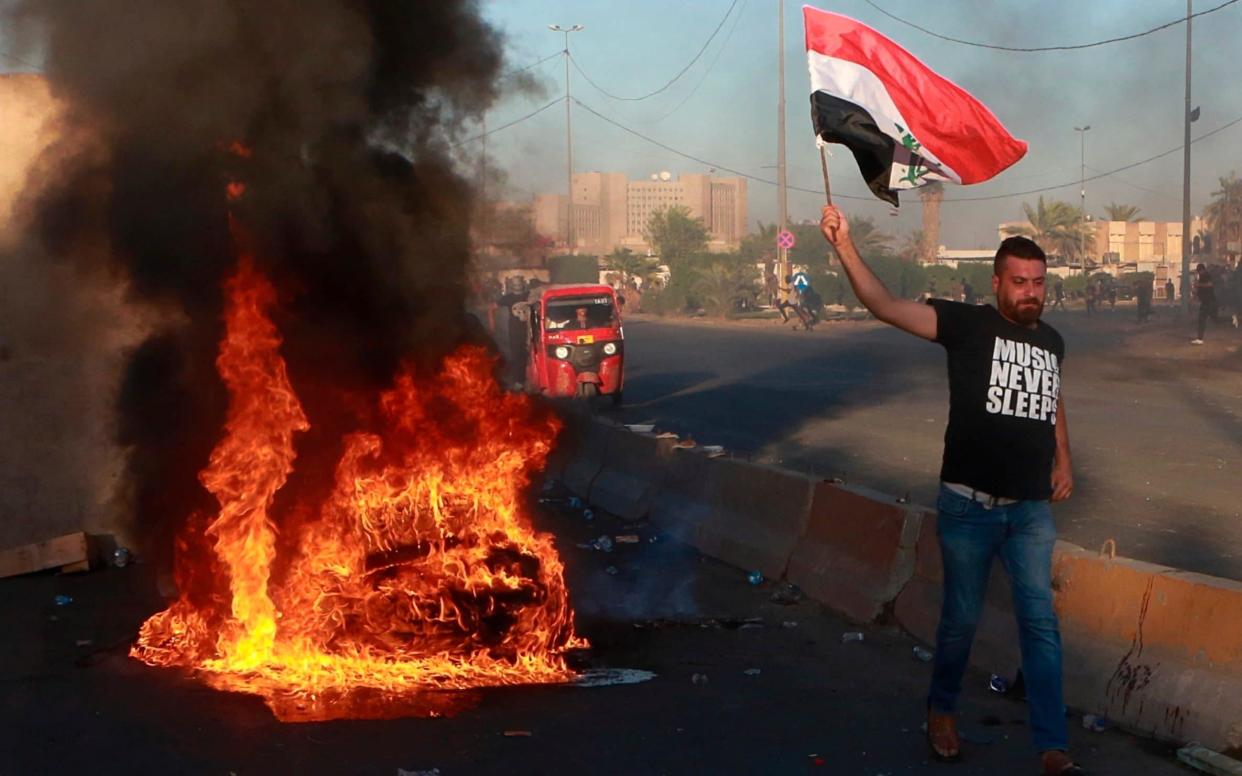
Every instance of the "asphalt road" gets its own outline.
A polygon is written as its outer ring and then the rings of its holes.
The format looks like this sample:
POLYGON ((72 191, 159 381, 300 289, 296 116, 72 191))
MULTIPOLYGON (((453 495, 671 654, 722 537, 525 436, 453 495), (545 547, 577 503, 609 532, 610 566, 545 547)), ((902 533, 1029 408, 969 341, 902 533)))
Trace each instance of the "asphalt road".
MULTIPOLYGON (((181 671, 148 667, 125 657, 139 623, 160 607, 149 568, 136 566, 76 576, 34 576, 0 581, 0 751, 0 774, 370 774, 396 776, 400 770, 441 774, 841 774, 854 775, 1035 773, 1023 702, 988 692, 986 673, 970 672, 963 700, 964 763, 948 766, 930 763, 919 727, 930 666, 912 656, 913 641, 893 629, 865 628, 863 642, 842 643, 842 632, 857 630, 810 601, 781 606, 771 601, 772 584, 749 585, 743 573, 668 540, 649 542, 650 525, 622 526, 601 515, 589 523, 575 510, 541 512, 542 527, 556 532, 580 629, 593 643, 580 666, 641 669, 657 675, 644 683, 592 688, 568 686, 515 687, 460 694, 457 712, 444 718, 400 718, 281 724, 256 697, 212 691, 181 671), (577 547, 599 533, 639 532, 645 541, 605 553, 577 547), (53 606, 57 593, 74 597, 70 606, 53 606)), ((1186 774, 1169 748, 1112 731, 1089 733, 1072 714, 1070 732, 1073 751, 1096 774, 1186 774)))
MULTIPOLYGON (((673 322, 638 316, 626 321, 626 405, 619 414, 628 422, 655 422, 660 429, 691 435, 700 443, 724 445, 736 454, 899 494, 909 492, 917 503, 934 504, 948 400, 943 349, 873 321, 829 323, 810 333, 793 331, 774 322, 673 322)), ((1075 466, 1075 496, 1055 509, 1062 538, 1093 549, 1113 537, 1120 555, 1242 580, 1242 378, 1241 333, 1228 327, 1210 328, 1206 346, 1190 346, 1193 324, 1162 308, 1154 322, 1137 325, 1133 307, 1120 307, 1088 319, 1082 311, 1052 312, 1045 318, 1062 332, 1068 345, 1063 380, 1075 466)))

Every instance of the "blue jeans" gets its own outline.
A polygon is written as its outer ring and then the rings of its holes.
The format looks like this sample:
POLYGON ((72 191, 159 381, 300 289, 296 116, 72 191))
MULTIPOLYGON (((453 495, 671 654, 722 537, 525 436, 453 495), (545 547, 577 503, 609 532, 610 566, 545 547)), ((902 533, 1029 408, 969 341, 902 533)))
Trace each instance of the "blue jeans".
POLYGON ((954 712, 984 599, 994 555, 999 555, 1011 583, 1034 744, 1038 751, 1068 748, 1062 681, 1062 651, 1051 586, 1051 563, 1056 534, 1048 501, 1022 501, 1009 505, 989 508, 942 486, 939 494, 937 531, 944 566, 943 599, 932 680, 928 702, 937 711, 954 712))

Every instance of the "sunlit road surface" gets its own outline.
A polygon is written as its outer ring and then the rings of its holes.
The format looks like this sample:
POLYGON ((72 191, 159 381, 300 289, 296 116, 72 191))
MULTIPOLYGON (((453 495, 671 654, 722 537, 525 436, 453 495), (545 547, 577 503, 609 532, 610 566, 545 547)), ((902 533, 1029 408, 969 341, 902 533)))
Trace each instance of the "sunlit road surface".
MULTIPOLYGON (((627 321, 626 406, 619 415, 627 422, 655 422, 659 428, 689 434, 702 444, 721 444, 736 454, 899 494, 910 493, 915 502, 933 505, 948 407, 946 367, 943 349, 875 322, 831 322, 808 334, 771 322, 672 322, 638 316, 627 321)), ((1089 319, 1081 311, 1051 312, 1045 318, 1062 332, 1068 345, 1063 377, 1075 466, 1075 495, 1054 509, 1062 538, 1094 550, 1113 537, 1119 555, 1242 580, 1242 353, 1242 333, 1225 325, 1209 329, 1206 346, 1190 346, 1195 324, 1161 308, 1154 322, 1139 326, 1132 307, 1119 306, 1089 319)))

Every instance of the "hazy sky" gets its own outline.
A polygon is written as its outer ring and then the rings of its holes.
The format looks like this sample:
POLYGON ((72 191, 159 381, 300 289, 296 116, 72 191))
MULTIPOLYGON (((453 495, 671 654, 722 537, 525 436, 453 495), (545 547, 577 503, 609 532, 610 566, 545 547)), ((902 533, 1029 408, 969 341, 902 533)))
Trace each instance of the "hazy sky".
MULTIPOLYGON (((1184 24, 1134 40, 1080 51, 1024 54, 987 50, 942 41, 883 16, 864 0, 841 0, 820 5, 874 26, 983 101, 1030 150, 1023 160, 987 184, 949 188, 942 214, 942 242, 955 249, 993 245, 998 221, 1019 219, 1021 203, 1037 194, 974 202, 952 201, 967 197, 995 196, 1066 183, 1045 196, 1078 201, 1079 141, 1074 125, 1091 124, 1085 140, 1089 176, 1177 148, 1164 158, 1086 185, 1088 210, 1098 216, 1106 202, 1136 204, 1151 218, 1180 221, 1184 24)), ((774 180, 776 156, 776 18, 780 0, 738 0, 732 14, 699 61, 662 94, 638 102, 610 99, 572 71, 572 94, 607 117, 710 164, 688 160, 615 128, 574 106, 575 170, 618 170, 640 178, 656 171, 703 172, 718 164, 774 180)), ((571 48, 581 68, 603 88, 619 96, 639 96, 662 86, 693 58, 734 0, 484 0, 483 14, 508 35, 508 59, 518 68, 561 50, 563 37, 546 29, 549 23, 586 25, 571 37, 571 48)), ((1083 43, 1142 31, 1185 15, 1181 0, 873 0, 888 12, 950 36, 1005 45, 1041 46, 1083 43)), ((1203 107, 1195 137, 1242 117, 1242 91, 1237 82, 1239 42, 1242 38, 1242 2, 1195 20, 1194 104, 1203 107)), ((536 117, 487 137, 488 160, 508 171, 513 197, 565 189, 564 108, 560 103, 536 117)), ((785 24, 789 184, 819 191, 821 178, 810 126, 800 1, 784 1, 785 24)), ((832 161, 834 193, 865 198, 839 202, 853 214, 872 216, 887 231, 900 235, 920 226, 918 195, 905 192, 899 215, 867 193, 849 153, 838 146, 832 161)), ((1242 167, 1242 123, 1193 145, 1192 207, 1197 214, 1208 200, 1219 176, 1242 167)), ((527 114, 564 93, 564 64, 558 56, 529 71, 543 86, 543 94, 515 92, 487 113, 491 129, 527 114)), ((750 223, 776 220, 776 191, 772 185, 750 182, 750 223)), ((791 219, 815 217, 822 196, 790 191, 791 219)), ((2 55, 21 49, 0 28, 0 68, 29 69, 2 55)), ((1195 0, 1196 11, 1214 7, 1224 0, 1195 0)))
MULTIPOLYGON (((883 16, 863 0, 842 0, 818 6, 854 17, 880 30, 988 105, 1013 135, 1029 142, 1028 156, 992 181, 971 187, 950 186, 942 212, 942 241, 954 248, 993 245, 998 221, 1019 219, 1021 203, 1037 194, 977 202, 951 202, 964 197, 991 196, 1068 183, 1044 196, 1077 201, 1080 151, 1075 125, 1091 124, 1086 140, 1087 174, 1108 171, 1176 147, 1175 154, 1087 185, 1087 210, 1098 216, 1108 201, 1138 205, 1147 217, 1181 220, 1182 120, 1186 28, 1181 25, 1134 40, 1073 52, 1015 53, 980 49, 942 41, 883 16)), ((680 151, 765 178, 775 178, 777 81, 777 1, 740 0, 704 56, 677 82, 657 96, 639 102, 611 100, 572 71, 572 94, 604 115, 680 151)), ((571 50, 584 71, 604 89, 621 96, 639 96, 660 87, 688 63, 730 8, 732 0, 669 3, 662 0, 493 0, 483 4, 485 16, 509 34, 510 60, 518 68, 561 49, 563 37, 546 29, 549 23, 587 26, 571 36, 571 50)), ((1186 14, 1180 0, 939 0, 874 0, 878 7, 930 29, 956 37, 1011 46, 1045 46, 1084 43, 1146 30, 1186 14)), ((1194 104, 1202 106, 1202 117, 1192 127, 1194 137, 1242 116, 1242 91, 1237 82, 1238 41, 1242 40, 1241 2, 1194 21, 1194 104)), ((560 105, 487 139, 489 158, 507 169, 516 190, 564 191, 564 108, 560 105)), ((574 106, 575 170, 619 170, 639 177, 664 169, 677 173, 706 171, 709 166, 684 159, 609 125, 574 106)), ((819 190, 821 177, 810 124, 800 2, 785 2, 788 163, 790 184, 819 190)), ((838 146, 832 161, 834 193, 869 197, 841 202, 851 213, 872 216, 885 230, 900 234, 919 227, 920 207, 915 192, 905 193, 899 215, 867 193, 849 152, 838 146)), ((1242 123, 1193 145, 1192 206, 1196 213, 1206 204, 1219 176, 1242 167, 1242 123)), ((564 64, 558 57, 533 69, 545 85, 547 94, 512 97, 489 112, 492 128, 526 114, 564 92, 564 64)), ((776 188, 754 181, 749 187, 751 223, 776 220, 776 188)), ((790 192, 791 219, 816 215, 822 195, 790 192)), ((1195 0, 1195 11, 1212 8, 1224 0, 1195 0)))

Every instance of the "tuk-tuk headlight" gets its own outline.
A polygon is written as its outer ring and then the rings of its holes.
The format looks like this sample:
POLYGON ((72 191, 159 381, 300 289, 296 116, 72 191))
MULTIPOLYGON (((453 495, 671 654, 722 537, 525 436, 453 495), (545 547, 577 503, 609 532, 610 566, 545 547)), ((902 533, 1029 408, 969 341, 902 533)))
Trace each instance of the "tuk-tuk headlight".
POLYGON ((559 346, 555 349, 554 353, 557 358, 562 360, 568 358, 570 350, 565 346, 559 346))
POLYGON ((615 342, 609 342, 603 345, 603 353, 610 356, 617 353, 617 346, 615 342))

